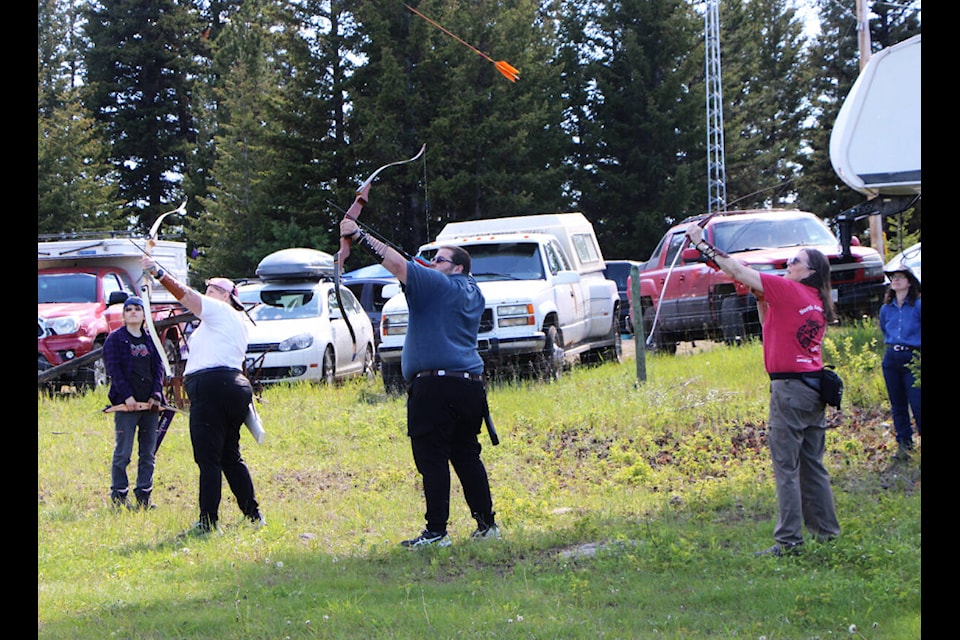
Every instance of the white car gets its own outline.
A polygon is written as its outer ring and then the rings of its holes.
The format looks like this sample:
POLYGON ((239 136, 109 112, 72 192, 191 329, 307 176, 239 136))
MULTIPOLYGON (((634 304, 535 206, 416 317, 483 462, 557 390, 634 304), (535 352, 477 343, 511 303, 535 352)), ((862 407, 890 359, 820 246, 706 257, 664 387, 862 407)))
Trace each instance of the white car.
POLYGON ((921 243, 918 242, 895 256, 885 265, 884 271, 889 272, 902 265, 906 265, 912 270, 918 281, 921 281, 921 243))
POLYGON ((252 380, 263 383, 313 381, 329 383, 361 375, 373 377, 375 352, 373 327, 367 314, 351 291, 345 287, 339 288, 344 310, 338 305, 335 284, 327 279, 272 279, 263 282, 239 287, 243 303, 257 302, 247 312, 256 325, 250 329, 246 366, 252 380), (344 316, 348 318, 355 332, 356 344, 352 341, 344 316))

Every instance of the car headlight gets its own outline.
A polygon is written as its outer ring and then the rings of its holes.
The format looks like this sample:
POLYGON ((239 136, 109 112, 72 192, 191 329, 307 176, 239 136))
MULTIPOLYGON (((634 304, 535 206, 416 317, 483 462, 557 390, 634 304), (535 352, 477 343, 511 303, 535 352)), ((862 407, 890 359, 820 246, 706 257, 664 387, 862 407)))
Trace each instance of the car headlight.
POLYGON ((278 346, 278 351, 285 352, 307 349, 313 345, 314 339, 313 335, 308 333, 303 333, 284 340, 278 346))
POLYGON ((76 317, 70 316, 65 316, 48 320, 47 323, 48 328, 54 333, 58 335, 66 335, 78 332, 80 328, 80 324, 76 317))
POLYGON ((396 314, 383 315, 381 323, 382 331, 382 335, 406 335, 409 316, 409 313, 398 313, 396 314))
POLYGON ((514 304, 512 305, 502 305, 497 307, 498 322, 498 326, 503 327, 526 326, 531 326, 536 324, 536 320, 532 304, 514 304))

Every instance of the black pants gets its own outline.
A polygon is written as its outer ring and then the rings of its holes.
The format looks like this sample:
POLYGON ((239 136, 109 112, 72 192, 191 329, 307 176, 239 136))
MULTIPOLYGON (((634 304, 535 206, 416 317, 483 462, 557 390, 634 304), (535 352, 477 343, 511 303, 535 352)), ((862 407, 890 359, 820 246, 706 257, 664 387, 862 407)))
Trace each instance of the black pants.
POLYGON ((426 529, 435 532, 446 532, 450 509, 450 492, 451 482, 449 465, 453 466, 462 486, 465 499, 473 517, 481 529, 494 524, 491 493, 486 469, 480 458, 481 448, 478 437, 486 410, 486 395, 483 382, 451 377, 424 377, 415 379, 409 390, 407 409, 408 429, 416 468, 422 476, 426 505, 426 529))
POLYGON ((240 453, 239 441, 241 428, 252 397, 252 388, 246 377, 236 370, 224 369, 212 369, 189 375, 184 385, 190 401, 190 432, 195 462, 199 469, 199 497, 200 521, 211 526, 217 523, 222 490, 222 475, 226 479, 242 513, 251 520, 259 520, 260 514, 251 477, 240 453))

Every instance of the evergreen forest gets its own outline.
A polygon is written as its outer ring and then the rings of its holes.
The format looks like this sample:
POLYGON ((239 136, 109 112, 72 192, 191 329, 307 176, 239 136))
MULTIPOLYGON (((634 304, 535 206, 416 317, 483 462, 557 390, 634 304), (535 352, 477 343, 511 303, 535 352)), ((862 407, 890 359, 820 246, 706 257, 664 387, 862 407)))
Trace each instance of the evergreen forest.
MULTIPOLYGON (((309 0, 38 0, 38 235, 114 231, 143 234, 160 215, 186 202, 186 214, 165 218, 160 238, 184 240, 190 252, 192 277, 250 277, 265 254, 295 245, 336 252, 339 221, 365 177, 384 164, 412 157, 426 143, 422 158, 381 173, 373 184, 361 222, 408 254, 434 237, 448 221, 580 210, 594 223, 606 258, 645 260, 669 224, 708 209, 705 2, 691 0, 406 0, 309 0), (515 83, 492 62, 506 61, 520 73, 515 83)), ((794 206, 829 219, 864 199, 837 179, 829 159, 830 126, 860 70, 855 0, 718 0, 727 209, 794 206), (816 33, 804 28, 810 14, 820 23, 816 33)), ((866 1, 873 53, 920 33, 920 1, 866 1)), ((919 208, 883 221, 892 251, 919 232, 919 208)), ((346 269, 362 266, 370 257, 355 251, 346 269)))

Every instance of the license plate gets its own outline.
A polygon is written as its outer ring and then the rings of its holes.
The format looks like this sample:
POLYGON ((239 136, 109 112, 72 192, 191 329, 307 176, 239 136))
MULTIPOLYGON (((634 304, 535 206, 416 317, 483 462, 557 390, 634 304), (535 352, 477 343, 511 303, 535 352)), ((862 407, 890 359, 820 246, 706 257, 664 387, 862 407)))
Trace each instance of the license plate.
POLYGON ((839 298, 838 289, 834 288, 831 290, 832 298, 833 303, 837 303, 839 298))

